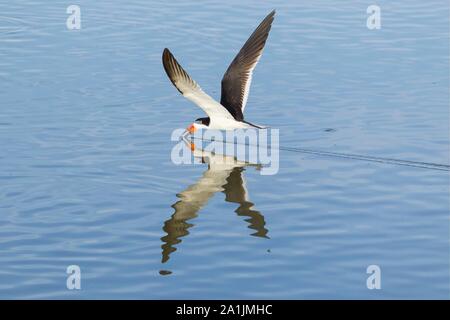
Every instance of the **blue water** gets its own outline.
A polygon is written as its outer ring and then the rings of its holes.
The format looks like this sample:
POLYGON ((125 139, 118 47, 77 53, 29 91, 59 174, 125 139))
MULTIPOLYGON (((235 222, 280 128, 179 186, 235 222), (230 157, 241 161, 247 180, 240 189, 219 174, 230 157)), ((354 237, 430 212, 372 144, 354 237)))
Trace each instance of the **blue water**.
POLYGON ((0 2, 0 298, 138 298, 161 299, 179 298, 292 299, 333 298, 380 299, 393 298, 449 298, 450 287, 449 224, 449 172, 323 156, 280 150, 280 171, 274 176, 264 176, 252 166, 231 171, 227 186, 209 189, 211 199, 200 209, 189 209, 184 217, 176 214, 183 191, 202 182, 208 170, 207 164, 175 165, 170 159, 172 130, 185 127, 204 114, 174 90, 161 65, 161 51, 167 46, 204 90, 217 99, 220 95, 220 80, 228 65, 260 20, 275 7, 278 11, 265 51, 256 69, 246 111, 247 120, 279 129, 281 146, 449 164, 449 4, 443 1, 376 1, 381 8, 381 30, 369 30, 366 25, 368 1, 207 1, 156 1, 130 0, 122 3, 107 1, 76 1, 81 9, 81 30, 67 30, 67 1, 28 1, 0 2), (66 289, 66 267, 77 264, 81 269, 81 290, 66 289), (368 265, 378 265, 381 270, 381 290, 369 290, 366 285, 368 265), (249 198, 244 202, 229 196, 241 192, 244 179, 249 198))

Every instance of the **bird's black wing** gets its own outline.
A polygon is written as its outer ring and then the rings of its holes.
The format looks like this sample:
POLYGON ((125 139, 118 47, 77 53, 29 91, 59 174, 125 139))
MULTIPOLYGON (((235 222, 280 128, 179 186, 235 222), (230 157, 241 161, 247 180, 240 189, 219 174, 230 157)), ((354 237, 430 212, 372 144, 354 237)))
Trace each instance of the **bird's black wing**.
POLYGON ((231 113, 236 120, 241 121, 244 119, 243 113, 248 97, 253 71, 262 54, 275 14, 275 10, 269 13, 256 29, 249 38, 231 63, 223 77, 221 85, 222 89, 221 94, 221 99, 220 103, 231 113))

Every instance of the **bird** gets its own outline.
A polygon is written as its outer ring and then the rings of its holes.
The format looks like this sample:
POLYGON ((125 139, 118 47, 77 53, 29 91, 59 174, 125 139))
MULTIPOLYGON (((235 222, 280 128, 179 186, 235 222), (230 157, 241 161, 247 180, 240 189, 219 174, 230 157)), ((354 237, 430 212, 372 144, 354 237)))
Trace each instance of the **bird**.
POLYGON ((188 126, 186 130, 191 134, 201 129, 229 130, 255 128, 260 129, 267 128, 260 125, 252 124, 244 119, 244 112, 248 98, 254 68, 260 59, 274 19, 275 13, 273 9, 263 20, 250 36, 229 66, 224 75, 221 82, 221 96, 220 103, 204 92, 201 88, 180 65, 168 48, 163 49, 162 60, 163 66, 169 78, 178 91, 186 98, 201 108, 207 115, 207 117, 198 118, 193 123, 188 126))

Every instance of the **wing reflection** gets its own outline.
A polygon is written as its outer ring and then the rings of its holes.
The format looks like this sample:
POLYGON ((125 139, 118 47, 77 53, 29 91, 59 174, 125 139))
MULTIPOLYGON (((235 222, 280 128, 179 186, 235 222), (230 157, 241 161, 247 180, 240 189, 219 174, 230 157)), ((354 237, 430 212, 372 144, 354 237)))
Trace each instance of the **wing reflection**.
POLYGON ((241 205, 235 210, 238 216, 245 216, 250 217, 244 221, 249 223, 249 228, 256 230, 256 232, 250 235, 261 237, 270 238, 267 236, 268 230, 264 228, 265 224, 264 216, 258 211, 252 209, 255 204, 249 201, 245 182, 243 174, 244 168, 242 167, 235 167, 227 178, 227 183, 223 187, 223 191, 225 194, 225 201, 241 205))
POLYGON ((169 220, 165 221, 163 230, 168 234, 161 238, 163 243, 162 248, 162 263, 168 262, 171 252, 176 251, 175 245, 179 244, 182 240, 181 239, 189 234, 189 229, 195 225, 187 221, 196 217, 199 210, 206 205, 210 198, 216 193, 220 191, 225 194, 225 201, 238 204, 239 206, 235 211, 238 216, 247 217, 249 218, 244 220, 249 223, 248 228, 256 231, 250 235, 260 237, 267 238, 268 231, 265 227, 265 220, 263 215, 258 211, 253 209, 254 203, 249 201, 245 180, 244 173, 246 166, 257 166, 236 160, 234 158, 222 156, 195 150, 193 155, 203 162, 208 164, 208 168, 199 180, 177 195, 181 199, 171 206, 175 211, 169 220))

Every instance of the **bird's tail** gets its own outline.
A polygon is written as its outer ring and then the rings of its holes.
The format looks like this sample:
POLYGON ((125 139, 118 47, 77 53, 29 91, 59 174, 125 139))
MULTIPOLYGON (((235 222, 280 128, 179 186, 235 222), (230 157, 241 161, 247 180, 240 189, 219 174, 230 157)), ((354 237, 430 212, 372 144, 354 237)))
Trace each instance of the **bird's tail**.
POLYGON ((270 127, 264 126, 253 124, 244 120, 241 121, 253 127, 260 129, 266 129, 270 127))

